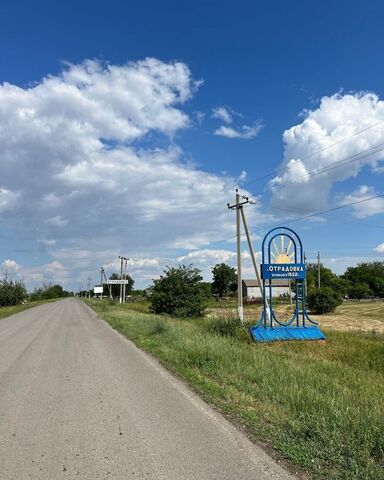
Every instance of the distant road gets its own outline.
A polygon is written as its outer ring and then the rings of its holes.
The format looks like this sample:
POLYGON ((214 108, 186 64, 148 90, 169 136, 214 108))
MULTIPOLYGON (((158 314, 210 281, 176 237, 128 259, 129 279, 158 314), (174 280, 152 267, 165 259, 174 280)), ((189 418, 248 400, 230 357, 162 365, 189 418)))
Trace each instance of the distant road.
POLYGON ((254 480, 287 480, 293 478, 262 450, 256 446, 180 382, 164 370, 159 364, 113 330, 80 301, 73 299, 66 299, 58 302, 40 306, 0 321, 0 480, 7 480, 108 479, 201 480, 209 479, 254 480))

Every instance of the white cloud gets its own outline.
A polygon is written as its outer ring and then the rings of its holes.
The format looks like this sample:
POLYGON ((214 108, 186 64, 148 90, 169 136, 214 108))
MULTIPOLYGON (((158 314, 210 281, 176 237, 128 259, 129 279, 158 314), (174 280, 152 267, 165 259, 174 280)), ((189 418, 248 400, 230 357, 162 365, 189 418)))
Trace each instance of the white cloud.
POLYGON ((20 195, 17 193, 13 192, 10 190, 4 188, 0 188, 0 214, 8 211, 12 211, 17 205, 20 195))
POLYGON ((232 112, 230 112, 228 108, 221 106, 223 107, 217 107, 212 110, 212 117, 220 120, 223 121, 228 124, 232 123, 233 120, 232 116, 232 112))
POLYGON ((243 139, 252 139, 256 137, 263 127, 263 126, 260 122, 256 122, 252 125, 242 125, 236 128, 225 126, 221 126, 214 131, 214 135, 220 136, 232 139, 234 138, 243 139))
MULTIPOLYGON (((130 266, 136 269, 139 280, 155 274, 160 268, 152 259, 167 256, 174 258, 181 254, 180 249, 206 248, 210 243, 234 235, 234 212, 228 212, 226 205, 233 194, 234 178, 207 173, 185 160, 183 151, 174 142, 174 135, 191 124, 189 117, 182 109, 185 102, 191 99, 199 85, 193 78, 187 66, 179 62, 165 63, 154 58, 119 66, 89 60, 77 65, 69 64, 58 76, 49 76, 30 88, 23 88, 6 83, 0 86, 0 159, 1 173, 0 217, 18 236, 33 237, 54 260, 24 272, 27 278, 40 283, 45 276, 50 280, 55 276, 75 288, 90 275, 96 280, 100 265, 111 263, 120 253, 142 261, 130 266)), ((256 206, 250 217, 262 221, 260 206, 256 206)))
POLYGON ((63 218, 61 215, 57 215, 46 220, 46 224, 56 227, 62 227, 68 224, 69 221, 68 220, 63 218))
POLYGON ((6 259, 1 265, 4 269, 13 272, 17 272, 21 267, 16 261, 8 259, 6 259))
POLYGON ((355 191, 348 195, 342 200, 341 205, 349 203, 358 202, 362 202, 351 206, 354 212, 354 215, 358 218, 363 218, 377 214, 384 213, 384 197, 375 198, 367 201, 362 201, 374 197, 377 193, 374 188, 366 185, 362 185, 355 190, 355 191))
POLYGON ((219 263, 223 263, 232 262, 236 257, 236 253, 231 251, 221 249, 221 250, 202 249, 190 252, 187 255, 179 257, 177 260, 180 262, 189 263, 193 263, 197 265, 207 264, 212 265, 219 263))
POLYGON ((331 190, 334 184, 356 176, 361 170, 364 165, 368 165, 374 170, 378 168, 378 162, 384 158, 383 152, 377 152, 374 148, 370 152, 375 152, 373 155, 357 156, 350 158, 343 163, 342 160, 382 143, 384 138, 384 124, 380 124, 375 127, 370 127, 384 121, 384 102, 380 100, 377 95, 369 93, 338 95, 323 97, 318 108, 312 111, 305 112, 305 118, 303 122, 285 131, 283 136, 284 148, 283 173, 277 175, 270 183, 272 194, 272 204, 277 207, 282 206, 308 212, 327 208, 331 190), (323 172, 311 177, 311 172, 323 172), (334 168, 337 162, 342 164, 334 168), (367 129, 359 134, 355 133, 367 129))
POLYGON ((380 243, 382 244, 377 245, 373 250, 378 253, 380 254, 384 254, 384 243, 380 243))

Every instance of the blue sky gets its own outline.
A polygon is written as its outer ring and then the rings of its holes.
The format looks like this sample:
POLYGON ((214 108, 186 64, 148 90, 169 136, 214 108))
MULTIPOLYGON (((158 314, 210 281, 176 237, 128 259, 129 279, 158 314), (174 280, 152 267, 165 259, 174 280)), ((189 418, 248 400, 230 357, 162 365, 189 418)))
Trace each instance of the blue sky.
MULTIPOLYGON (((355 132, 384 120, 383 95, 384 65, 381 60, 384 37, 380 20, 384 12, 383 2, 279 2, 140 2, 2 2, 0 8, 0 160, 3 168, 0 238, 1 263, 16 277, 23 277, 31 287, 45 281, 59 280, 75 290, 91 275, 96 281, 99 264, 115 270, 114 259, 120 252, 132 258, 130 268, 138 286, 145 286, 167 264, 192 261, 209 276, 210 267, 219 261, 234 262, 234 241, 216 243, 233 235, 233 215, 224 208, 233 195, 232 188, 244 170, 247 175, 240 185, 244 191, 257 194, 257 205, 247 210, 254 233, 256 251, 265 228, 303 215, 382 193, 382 151, 304 182, 292 181, 317 168, 323 168, 384 142, 384 128, 381 124, 353 137, 355 132), (274 183, 251 181, 325 147, 325 152, 272 176, 274 183), (110 81, 108 68, 115 68, 114 99, 105 87, 110 81), (79 69, 86 73, 89 89, 76 77, 79 69), (148 95, 140 88, 150 80, 152 88, 148 95), (133 81, 127 77, 140 70, 140 78, 133 81), (296 134, 283 133, 297 125, 296 134), (157 81, 164 90, 159 99, 157 81), (155 63, 143 64, 149 56, 155 63), (333 147, 328 145, 352 137, 333 147), (137 120, 144 110, 147 117, 137 120)), ((384 206, 380 199, 320 217, 317 221, 302 221, 291 224, 301 234, 311 258, 320 250, 326 263, 340 273, 347 266, 366 259, 383 258, 384 226, 384 206)))

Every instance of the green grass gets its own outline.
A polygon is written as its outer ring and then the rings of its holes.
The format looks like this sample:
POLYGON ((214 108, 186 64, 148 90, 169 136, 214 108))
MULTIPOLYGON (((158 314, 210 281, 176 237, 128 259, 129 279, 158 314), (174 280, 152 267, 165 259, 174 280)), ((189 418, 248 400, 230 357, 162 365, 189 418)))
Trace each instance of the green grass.
POLYGON ((58 300, 60 299, 52 299, 48 300, 45 300, 30 302, 23 304, 12 306, 0 307, 0 320, 4 318, 24 311, 37 306, 47 303, 53 302, 58 300))
POLYGON ((90 305, 114 328, 131 339, 140 347, 156 356, 171 370, 185 379, 208 401, 230 416, 234 421, 246 426, 250 435, 269 444, 293 465, 300 467, 313 479, 342 480, 384 480, 384 337, 380 335, 329 331, 326 342, 292 342, 263 345, 251 343, 243 327, 230 325, 226 319, 208 319, 182 320, 131 311, 127 305, 110 305, 106 302, 88 301, 90 305))

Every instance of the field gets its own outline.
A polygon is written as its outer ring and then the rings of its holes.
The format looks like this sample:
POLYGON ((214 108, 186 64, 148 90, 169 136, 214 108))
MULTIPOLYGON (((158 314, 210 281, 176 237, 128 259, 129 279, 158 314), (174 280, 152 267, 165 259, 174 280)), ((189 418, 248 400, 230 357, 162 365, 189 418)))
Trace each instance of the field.
MULTIPOLYGON (((93 308, 114 328, 131 339, 140 347, 158 357, 164 365, 191 384, 203 397, 246 431, 249 436, 283 459, 304 478, 335 480, 379 480, 384 478, 384 336, 376 332, 326 330, 327 342, 293 342, 258 345, 251 342, 245 329, 230 320, 216 316, 193 320, 184 320, 143 313, 143 307, 114 304, 92 300, 86 302, 93 308)), ((383 322, 383 303, 344 304, 333 317, 348 330, 348 322, 356 322, 363 316, 366 321, 383 322)))
MULTIPOLYGON (((384 334, 384 301, 349 301, 342 304, 335 313, 324 315, 310 315, 310 317, 317 321, 322 328, 343 331, 357 331, 374 332, 384 334)), ((236 311, 235 302, 229 301, 223 305, 211 303, 208 310, 208 315, 213 316, 234 315, 236 311)), ((261 306, 246 306, 244 310, 247 321, 254 322, 259 318, 261 311, 261 306)), ((286 319, 291 316, 292 310, 290 306, 286 304, 278 304, 275 309, 282 318, 286 319)))

